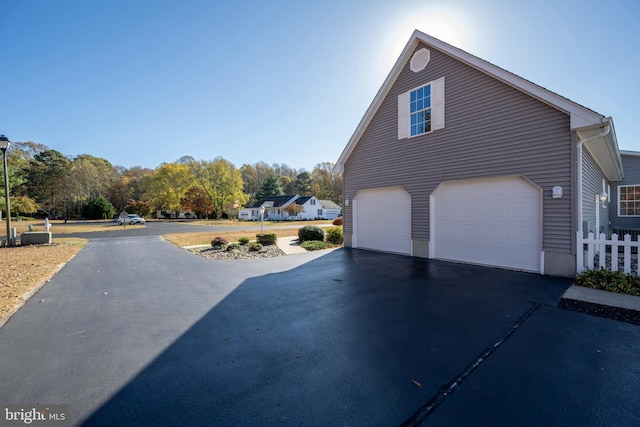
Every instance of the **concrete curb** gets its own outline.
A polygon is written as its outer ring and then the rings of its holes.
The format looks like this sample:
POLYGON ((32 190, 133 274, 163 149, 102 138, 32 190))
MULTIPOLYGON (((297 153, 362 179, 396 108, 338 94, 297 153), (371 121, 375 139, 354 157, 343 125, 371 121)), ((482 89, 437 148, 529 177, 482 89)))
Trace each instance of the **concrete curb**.
POLYGON ((573 285, 565 291, 562 298, 567 299, 587 302, 606 306, 623 308, 636 311, 640 311, 640 297, 631 295, 621 294, 573 285))

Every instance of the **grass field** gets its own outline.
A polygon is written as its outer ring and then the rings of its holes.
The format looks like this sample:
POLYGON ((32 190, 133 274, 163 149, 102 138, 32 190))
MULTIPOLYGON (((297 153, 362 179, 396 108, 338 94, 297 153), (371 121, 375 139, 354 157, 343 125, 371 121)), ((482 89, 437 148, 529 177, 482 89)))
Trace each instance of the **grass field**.
POLYGON ((56 240, 50 245, 36 245, 21 247, 0 248, 0 325, 36 291, 51 276, 82 249, 86 243, 85 239, 62 238, 56 240))

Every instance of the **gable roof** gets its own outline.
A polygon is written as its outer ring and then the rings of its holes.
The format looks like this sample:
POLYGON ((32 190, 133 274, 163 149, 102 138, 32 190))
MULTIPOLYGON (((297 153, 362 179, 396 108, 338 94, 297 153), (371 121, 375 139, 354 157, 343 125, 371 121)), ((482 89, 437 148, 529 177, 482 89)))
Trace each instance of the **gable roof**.
POLYGON ((309 200, 315 196, 299 196, 295 201, 295 203, 299 205, 303 205, 309 200))
MULTIPOLYGON (((591 137, 581 135, 580 130, 585 129, 588 135, 593 128, 604 128, 608 126, 613 130, 613 123, 611 119, 531 82, 480 58, 419 31, 415 30, 360 122, 339 158, 334 168, 334 172, 344 172, 344 165, 377 111, 406 64, 410 59, 417 46, 421 43, 436 49, 456 59, 525 93, 534 98, 568 114, 570 118, 570 127, 577 132, 580 139, 591 137)), ((596 153, 592 153, 608 177, 613 180, 622 175, 622 169, 615 131, 611 131, 600 137, 607 145, 606 149, 599 150, 601 155, 608 157, 599 162, 596 153)), ((595 137, 591 145, 595 146, 595 137)), ((590 145, 585 145, 591 152, 590 145)))
POLYGON ((285 195, 281 196, 271 196, 267 198, 261 200, 252 205, 253 208, 259 208, 266 202, 271 202, 274 204, 270 207, 282 207, 286 205, 294 199, 298 197, 298 195, 285 195))
POLYGON ((337 204, 330 200, 319 200, 319 202, 323 208, 324 209, 341 209, 341 207, 337 204))

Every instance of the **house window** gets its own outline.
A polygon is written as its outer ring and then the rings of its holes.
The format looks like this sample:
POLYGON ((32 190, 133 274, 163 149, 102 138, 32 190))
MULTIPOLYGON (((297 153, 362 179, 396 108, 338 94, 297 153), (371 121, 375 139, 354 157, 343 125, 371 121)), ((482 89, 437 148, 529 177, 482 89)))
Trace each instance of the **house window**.
POLYGON ((398 95, 398 139, 402 139, 414 137, 430 133, 445 127, 445 105, 444 76, 437 79, 398 95))
POLYGON ((314 205, 316 204, 315 201, 316 203, 315 199, 311 199, 310 201, 310 205, 314 205))
POLYGON ((322 216, 324 214, 322 213, 323 211, 322 209, 318 209, 317 214, 318 216, 322 216))
POLYGON ((626 186, 618 186, 618 208, 619 216, 640 216, 640 185, 630 185, 626 186))
POLYGON ((429 132, 431 131, 431 85, 427 85, 410 92, 410 106, 411 128, 410 135, 414 136, 429 132))

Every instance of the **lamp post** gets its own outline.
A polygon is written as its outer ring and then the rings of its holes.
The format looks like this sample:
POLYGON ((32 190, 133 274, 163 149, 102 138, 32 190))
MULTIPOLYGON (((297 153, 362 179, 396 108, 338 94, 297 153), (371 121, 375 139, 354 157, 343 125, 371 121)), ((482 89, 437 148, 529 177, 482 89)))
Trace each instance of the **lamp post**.
POLYGON ((7 246, 12 246, 11 233, 10 203, 9 198, 8 168, 7 167, 6 152, 10 144, 10 142, 6 136, 0 134, 0 149, 2 152, 3 159, 4 177, 5 198, 6 216, 6 230, 7 246))
POLYGON ((259 208, 261 220, 261 234, 264 235, 264 216, 265 208, 264 204, 259 208))

